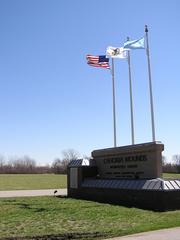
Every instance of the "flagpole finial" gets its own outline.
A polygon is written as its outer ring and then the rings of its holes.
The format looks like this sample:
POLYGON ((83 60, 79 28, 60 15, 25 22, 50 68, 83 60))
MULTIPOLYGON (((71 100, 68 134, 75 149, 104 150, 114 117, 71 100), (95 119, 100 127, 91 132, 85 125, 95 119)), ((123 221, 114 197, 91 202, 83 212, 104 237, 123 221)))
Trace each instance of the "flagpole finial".
POLYGON ((148 32, 148 27, 149 26, 145 25, 145 32, 148 32))

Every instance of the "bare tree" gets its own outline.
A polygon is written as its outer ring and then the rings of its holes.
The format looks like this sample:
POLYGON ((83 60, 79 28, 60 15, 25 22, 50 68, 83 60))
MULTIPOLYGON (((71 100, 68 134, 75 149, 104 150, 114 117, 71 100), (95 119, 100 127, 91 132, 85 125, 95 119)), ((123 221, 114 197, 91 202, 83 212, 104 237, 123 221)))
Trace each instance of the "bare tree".
POLYGON ((92 158, 90 156, 84 155, 83 154, 83 159, 91 160, 90 159, 92 158))
POLYGON ((167 164, 167 158, 164 156, 162 156, 162 167, 164 168, 167 164))
POLYGON ((16 174, 23 173, 27 174, 30 173, 52 173, 52 169, 49 165, 43 166, 37 166, 36 161, 30 157, 26 155, 22 157, 18 157, 16 156, 12 157, 12 156, 8 158, 6 162, 5 159, 0 153, 0 173, 8 174, 9 173, 18 173, 16 174))
POLYGON ((54 173, 58 174, 59 173, 65 173, 63 171, 62 164, 62 160, 58 158, 56 158, 53 162, 51 167, 54 173))
POLYGON ((27 156, 23 156, 25 157, 12 157, 9 161, 7 165, 7 170, 8 168, 9 172, 16 173, 33 173, 35 171, 36 165, 36 161, 33 159, 27 156))
POLYGON ((63 150, 62 153, 62 157, 63 155, 62 159, 65 160, 69 161, 70 163, 71 160, 75 160, 79 158, 80 156, 78 152, 76 150, 72 149, 66 149, 68 150, 63 150))
POLYGON ((174 163, 178 165, 180 165, 180 155, 178 154, 175 155, 174 154, 172 158, 174 163))
POLYGON ((0 168, 3 168, 5 165, 5 159, 3 155, 0 155, 0 168))
POLYGON ((172 160, 173 158, 173 161, 176 166, 177 172, 180 173, 180 155, 178 154, 174 155, 173 154, 172 160))
POLYGON ((72 149, 69 149, 62 151, 62 159, 56 158, 52 164, 52 169, 54 173, 60 173, 64 174, 67 173, 67 167, 71 160, 75 160, 79 158, 80 155, 79 154, 76 150, 72 149))
POLYGON ((77 160, 80 156, 78 152, 76 150, 72 149, 68 149, 63 151, 62 152, 62 157, 63 155, 62 161, 62 165, 65 171, 66 173, 67 171, 67 167, 69 163, 73 160, 77 160))

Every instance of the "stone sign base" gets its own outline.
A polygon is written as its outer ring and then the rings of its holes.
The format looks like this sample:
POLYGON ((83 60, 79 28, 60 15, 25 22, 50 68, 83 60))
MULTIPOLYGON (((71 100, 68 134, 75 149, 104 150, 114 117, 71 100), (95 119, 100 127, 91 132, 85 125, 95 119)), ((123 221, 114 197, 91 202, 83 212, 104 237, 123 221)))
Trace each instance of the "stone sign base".
POLYGON ((68 197, 111 203, 132 207, 136 207, 158 211, 162 211, 180 209, 180 180, 166 180, 161 178, 162 174, 162 166, 161 162, 162 158, 161 153, 164 149, 164 145, 158 142, 154 142, 150 143, 146 143, 128 146, 98 150, 92 151, 92 160, 72 160, 68 167, 68 197))
POLYGON ((101 180, 85 179, 82 184, 81 188, 77 189, 68 189, 68 196, 70 197, 101 202, 121 205, 129 207, 136 207, 144 209, 148 209, 156 211, 162 211, 180 209, 180 180, 165 180, 161 179, 143 180, 101 180))

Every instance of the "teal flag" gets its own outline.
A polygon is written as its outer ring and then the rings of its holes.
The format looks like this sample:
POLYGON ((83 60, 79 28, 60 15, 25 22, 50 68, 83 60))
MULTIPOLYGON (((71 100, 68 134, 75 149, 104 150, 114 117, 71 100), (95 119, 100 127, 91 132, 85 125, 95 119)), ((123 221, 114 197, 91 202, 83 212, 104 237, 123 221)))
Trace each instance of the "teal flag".
POLYGON ((127 49, 144 49, 145 47, 145 41, 144 36, 143 38, 136 40, 128 41, 124 43, 124 48, 127 49))

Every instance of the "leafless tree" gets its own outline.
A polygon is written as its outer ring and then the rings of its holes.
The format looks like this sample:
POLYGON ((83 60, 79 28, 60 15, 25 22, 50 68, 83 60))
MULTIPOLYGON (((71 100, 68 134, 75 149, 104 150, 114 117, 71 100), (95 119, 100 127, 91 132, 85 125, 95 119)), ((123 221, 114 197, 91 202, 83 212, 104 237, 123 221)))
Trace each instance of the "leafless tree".
POLYGON ((178 154, 172 156, 173 161, 176 166, 177 172, 180 173, 180 155, 178 154))
POLYGON ((69 161, 78 159, 80 155, 79 154, 76 150, 72 149, 66 149, 68 150, 63 150, 62 153, 62 159, 65 160, 69 161))
POLYGON ((0 155, 0 168, 4 167, 5 165, 5 159, 3 155, 0 155))
POLYGON ((180 155, 178 154, 172 156, 173 161, 175 164, 180 165, 180 155))
POLYGON ((31 173, 35 172, 36 166, 36 161, 33 159, 27 156, 22 156, 24 157, 11 157, 9 161, 8 162, 7 167, 6 167, 10 174, 11 173, 31 173))
POLYGON ((69 149, 62 151, 62 159, 56 158, 52 164, 52 168, 54 173, 61 173, 63 174, 67 173, 67 167, 71 160, 75 160, 78 159, 80 155, 79 154, 76 150, 72 149, 69 149))
POLYGON ((92 158, 90 156, 84 155, 83 154, 83 159, 91 160, 90 159, 92 158))
POLYGON ((0 173, 8 174, 9 173, 18 173, 16 174, 23 173, 52 173, 52 169, 49 165, 43 166, 37 166, 36 161, 30 157, 25 155, 26 156, 20 157, 15 156, 13 157, 9 157, 6 162, 5 159, 1 154, 0 157, 0 173))
POLYGON ((165 156, 162 156, 162 166, 165 166, 167 162, 167 160, 165 156))
POLYGON ((62 160, 58 158, 56 158, 53 162, 51 167, 53 172, 57 174, 60 173, 65 173, 63 171, 62 164, 62 160))

